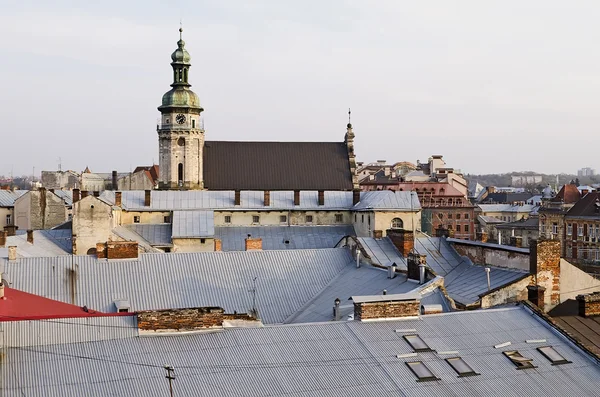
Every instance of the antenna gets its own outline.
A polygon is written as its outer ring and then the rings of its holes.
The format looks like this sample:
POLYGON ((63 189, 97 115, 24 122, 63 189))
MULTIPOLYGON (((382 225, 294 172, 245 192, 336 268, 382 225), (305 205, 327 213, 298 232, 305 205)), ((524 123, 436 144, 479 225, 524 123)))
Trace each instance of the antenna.
POLYGON ((168 379, 170 392, 170 396, 172 397, 174 396, 173 391, 172 381, 175 380, 174 372, 174 368, 171 366, 169 366, 165 365, 164 368, 167 372, 165 378, 168 379))

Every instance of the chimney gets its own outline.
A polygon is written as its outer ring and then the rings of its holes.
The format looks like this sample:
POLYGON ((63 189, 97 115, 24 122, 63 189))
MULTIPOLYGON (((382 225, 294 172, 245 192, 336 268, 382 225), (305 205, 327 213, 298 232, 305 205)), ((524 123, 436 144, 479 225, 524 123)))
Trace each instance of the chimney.
POLYGON ((394 245, 400 252, 404 257, 408 257, 409 253, 413 250, 414 246, 414 236, 413 231, 392 229, 388 229, 386 233, 394 245))
POLYGON ((144 201, 144 206, 149 207, 151 204, 151 190, 145 190, 144 201))
POLYGON ((99 191, 93 191, 93 196, 95 197, 99 197, 100 194, 99 191))
POLYGON ((530 274, 534 275, 535 286, 544 287, 549 293, 544 295, 544 304, 538 307, 546 306, 549 311, 556 305, 560 303, 560 262, 561 242, 557 240, 550 240, 541 239, 532 241, 530 248, 530 274))
POLYGON ((357 190, 353 190, 353 205, 355 205, 359 203, 360 201, 360 190, 356 189, 357 190))
POLYGON ((234 195, 234 205, 236 206, 240 206, 241 204, 241 194, 240 190, 235 190, 234 195))
POLYGON ((18 226, 14 225, 8 225, 3 227, 7 237, 14 236, 16 235, 16 231, 18 228, 18 226))
POLYGON ((219 252, 222 251, 222 240, 220 239, 214 239, 214 250, 215 252, 219 252))
POLYGON ((117 190, 118 188, 118 179, 117 172, 118 171, 114 170, 112 172, 112 190, 117 190))
POLYGON ((1 230, 0 233, 0 248, 1 248, 5 247, 6 243, 7 236, 7 232, 3 230, 1 230))
POLYGON ((578 302, 579 306, 579 315, 585 317, 591 317, 600 315, 600 293, 598 292, 584 295, 578 295, 576 298, 578 302))
POLYGON ((118 191, 116 191, 115 194, 115 206, 120 207, 122 206, 122 192, 118 191))
POLYGON ((538 307, 540 310, 544 311, 545 291, 547 289, 542 286, 536 285, 527 285, 528 296, 528 300, 538 307))
POLYGON ((318 204, 319 206, 323 206, 325 205, 325 201, 324 192, 323 190, 319 190, 318 193, 318 204))
POLYGON ((426 255, 421 255, 413 252, 409 252, 407 258, 407 279, 418 281, 420 284, 424 284, 426 281, 426 255))
POLYGON ((88 195, 88 191, 83 190, 82 192, 81 190, 81 199, 83 199, 87 197, 88 195))
POLYGON ((339 321, 341 318, 340 308, 340 304, 341 302, 339 298, 337 298, 334 300, 333 313, 334 321, 339 321))
POLYGON ((73 204, 74 204, 80 200, 80 189, 75 188, 72 192, 72 198, 73 204))
POLYGON ((27 230, 27 242, 31 244, 34 244, 34 241, 33 230, 29 229, 31 230, 27 230))
POLYGON ((299 206, 300 204, 300 191, 298 190, 294 190, 294 204, 295 206, 299 206))
POLYGON ((388 278, 391 279, 395 278, 396 274, 396 272, 397 268, 395 263, 394 263, 387 267, 388 271, 388 278))
POLYGON ((264 206, 266 207, 270 206, 270 191, 266 190, 264 192, 264 206))
POLYGON ((262 250, 262 239, 260 238, 252 238, 251 235, 247 235, 249 236, 245 239, 245 250, 248 251, 257 251, 262 250))
POLYGON ((17 247, 15 246, 9 246, 8 249, 8 257, 9 261, 15 261, 17 258, 17 247))
POLYGON ((417 293, 407 293, 403 294, 392 294, 364 296, 353 296, 352 298, 354 305, 354 319, 361 321, 392 319, 396 319, 406 317, 415 317, 419 315, 420 309, 420 295, 417 293))
MULTIPOLYGON (((510 245, 514 247, 521 248, 522 246, 522 237, 520 236, 511 236, 510 239, 510 245)), ((514 228, 513 231, 514 233, 514 228)))
POLYGON ((434 314, 438 314, 443 313, 443 308, 441 304, 428 304, 424 305, 421 305, 421 308, 420 313, 423 315, 434 314))

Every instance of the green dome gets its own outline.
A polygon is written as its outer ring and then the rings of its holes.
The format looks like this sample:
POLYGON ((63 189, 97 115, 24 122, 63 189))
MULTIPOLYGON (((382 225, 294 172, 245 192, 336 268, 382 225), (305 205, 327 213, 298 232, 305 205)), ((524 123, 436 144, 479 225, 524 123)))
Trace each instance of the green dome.
POLYGON ((188 52, 184 47, 185 46, 185 42, 184 41, 180 39, 177 43, 178 44, 178 48, 172 53, 171 58, 174 64, 175 63, 190 64, 191 58, 190 54, 188 52))
POLYGON ((165 108, 178 107, 183 107, 194 108, 202 110, 198 96, 192 91, 186 88, 182 87, 175 87, 163 95, 162 100, 162 104, 159 109, 165 108))

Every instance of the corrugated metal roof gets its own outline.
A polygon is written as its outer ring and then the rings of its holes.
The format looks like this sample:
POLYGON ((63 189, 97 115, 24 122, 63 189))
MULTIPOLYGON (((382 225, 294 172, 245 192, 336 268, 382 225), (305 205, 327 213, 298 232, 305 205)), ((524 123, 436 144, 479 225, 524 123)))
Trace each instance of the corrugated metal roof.
MULTIPOLYGON (((118 226, 112 230, 111 233, 118 237, 114 240, 124 239, 126 241, 137 241, 140 252, 149 253, 158 253, 163 251, 153 247, 153 245, 141 235, 134 230, 126 226, 118 226)), ((149 226, 155 226, 154 224, 149 226)))
POLYGON ((483 213, 497 212, 520 213, 529 213, 535 210, 537 206, 532 204, 517 205, 507 204, 478 204, 477 206, 481 209, 483 213))
POLYGON ((19 190, 15 191, 9 190, 0 190, 0 207, 14 207, 14 203, 16 199, 20 197, 24 194, 28 192, 27 190, 19 190))
POLYGON ((211 306, 221 306, 228 312, 248 312, 252 307, 253 278, 257 277, 256 294, 257 308, 265 324, 282 322, 318 293, 341 271, 354 262, 347 249, 334 249, 270 251, 141 254, 136 260, 100 260, 92 256, 41 258, 25 258, 12 262, 1 259, 6 279, 10 281, 10 286, 23 291, 105 312, 115 312, 113 301, 120 299, 130 300, 132 311, 141 310, 211 306))
POLYGON ((156 246, 171 246, 172 244, 171 238, 172 234, 172 224, 130 224, 123 226, 128 229, 138 234, 151 245, 156 246))
POLYGON ((215 238, 222 239, 222 247, 223 251, 241 251, 245 250, 245 239, 249 233, 253 237, 262 239, 262 246, 264 250, 310 249, 317 248, 333 248, 344 237, 350 235, 355 235, 354 229, 352 225, 343 225, 339 226, 260 226, 238 227, 215 227, 215 238))
POLYGON ((389 238, 376 239, 372 238, 359 237, 358 240, 362 247, 366 252, 374 263, 385 266, 395 263, 398 269, 402 270, 406 270, 406 260, 401 255, 389 238))
POLYGON ((395 191, 384 190, 380 191, 375 191, 361 192, 361 201, 352 208, 357 211, 366 210, 412 210, 417 211, 421 209, 421 207, 417 193, 406 191, 395 191))
POLYGON ((63 190, 58 189, 54 190, 54 192, 55 196, 56 195, 64 201, 66 205, 70 207, 71 206, 73 205, 72 195, 72 191, 70 190, 63 190))
MULTIPOLYGON (((17 253, 18 257, 46 257, 68 255, 72 252, 72 238, 70 229, 53 229, 49 230, 33 230, 34 244, 27 242, 27 235, 26 231, 17 231, 15 236, 7 236, 6 247, 13 246, 17 246, 17 253)), ((0 258, 8 258, 8 248, 0 248, 0 258)))
POLYGON ((172 238, 192 238, 211 237, 215 235, 214 218, 214 211, 173 211, 172 238))
POLYGON ((38 395, 51 396, 155 396, 159 390, 169 395, 163 365, 171 365, 175 368, 174 392, 176 396, 336 396, 344 397, 355 396, 548 396, 552 395, 581 396, 596 395, 600 369, 598 365, 521 307, 424 316, 417 320, 378 322, 336 322, 316 324, 272 326, 261 328, 231 329, 221 332, 174 336, 120 339, 62 345, 7 349, 1 368, 5 396, 38 395), (419 352, 415 358, 397 359, 398 354, 413 353, 412 349, 395 330, 412 328, 433 349, 439 352, 456 351, 480 376, 459 378, 442 356, 432 352, 419 352), (518 371, 494 344, 512 341, 511 348, 532 359, 537 368, 518 371), (535 349, 538 345, 524 343, 528 339, 544 339, 573 364, 554 366, 535 349), (439 380, 420 383, 404 362, 422 360, 439 380))

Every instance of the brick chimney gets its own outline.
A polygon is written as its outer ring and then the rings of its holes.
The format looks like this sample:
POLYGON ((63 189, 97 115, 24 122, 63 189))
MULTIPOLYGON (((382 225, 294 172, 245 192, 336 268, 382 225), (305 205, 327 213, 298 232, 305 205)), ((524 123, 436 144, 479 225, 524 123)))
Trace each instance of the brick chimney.
POLYGON ((325 205, 325 201, 324 192, 323 190, 319 190, 318 193, 318 204, 319 206, 323 206, 325 205))
POLYGON ((544 293, 544 302, 543 306, 550 310, 556 305, 560 303, 560 260, 561 242, 557 240, 551 240, 541 239, 532 241, 530 248, 530 273, 534 276, 535 286, 544 287, 548 293, 544 293))
POLYGON ((15 236, 18 228, 18 226, 14 225, 6 225, 8 226, 4 226, 4 231, 5 231, 7 236, 9 237, 11 236, 15 236))
POLYGON ((295 206, 299 206, 300 204, 300 191, 298 190, 294 190, 294 204, 295 206))
POLYGON ((113 170, 112 173, 112 190, 117 190, 118 188, 118 175, 116 170, 113 170))
POLYGON ((241 194, 240 190, 235 190, 234 193, 234 205, 236 206, 240 206, 241 204, 241 194))
POLYGON ((262 239, 260 238, 252 238, 251 235, 247 235, 249 236, 245 239, 245 250, 248 251, 262 250, 262 239))
POLYGON ((5 247, 6 243, 7 236, 7 232, 3 230, 1 230, 0 233, 0 248, 1 248, 5 247))
POLYGON ((392 229, 388 229, 386 233, 394 245, 400 252, 404 257, 407 257, 409 253, 413 250, 414 246, 414 234, 412 231, 404 230, 392 229))
POLYGON ((510 239, 510 245, 515 247, 520 248, 522 247, 522 237, 520 236, 511 236, 510 239))
POLYGON ((151 190, 145 190, 144 201, 144 206, 149 207, 151 204, 151 190))
POLYGON ((360 201, 360 190, 353 190, 353 205, 355 205, 359 203, 360 201))
POLYGON ((220 239, 214 239, 214 251, 218 252, 222 251, 222 240, 220 239))
POLYGON ((115 193, 115 206, 120 207, 122 206, 122 192, 118 191, 116 192, 115 193))
POLYGON ((528 300, 538 307, 540 310, 544 311, 545 297, 545 290, 547 289, 542 286, 536 285, 527 285, 528 296, 528 300))
POLYGON ((421 255, 413 252, 409 252, 407 259, 407 278, 413 280, 419 281, 420 284, 424 284, 426 280, 426 255, 421 255))
POLYGON ((83 199, 88 196, 88 191, 84 191, 86 190, 82 191, 81 192, 81 199, 83 199))
POLYGON ((9 261, 15 261, 17 258, 17 247, 15 246, 9 246, 8 249, 8 257, 9 261))
POLYGON ((95 197, 99 197, 100 193, 99 191, 93 191, 93 196, 95 197))
POLYGON ((31 230, 27 230, 27 242, 31 244, 34 244, 34 239, 33 230, 29 229, 31 230))
POLYGON ((137 319, 138 328, 141 333, 147 332, 158 331, 166 332, 167 331, 188 331, 213 328, 222 328, 225 317, 230 315, 224 315, 224 310, 219 307, 202 307, 200 308, 166 309, 160 310, 137 312, 137 319))
POLYGON ((590 293, 592 294, 580 295, 576 296, 579 306, 579 315, 585 317, 591 317, 600 315, 600 292, 590 293))
POLYGON ((264 192, 264 206, 266 207, 270 206, 270 191, 266 190, 264 192))
POLYGON ((75 189, 74 188, 72 192, 73 204, 79 201, 80 199, 80 189, 76 189, 78 188, 75 189))
POLYGON ((408 293, 404 294, 392 294, 382 295, 360 296, 353 296, 352 298, 354 305, 354 319, 360 321, 378 320, 387 319, 395 319, 405 317, 415 317, 419 315, 420 311, 420 295, 417 293, 408 293))

